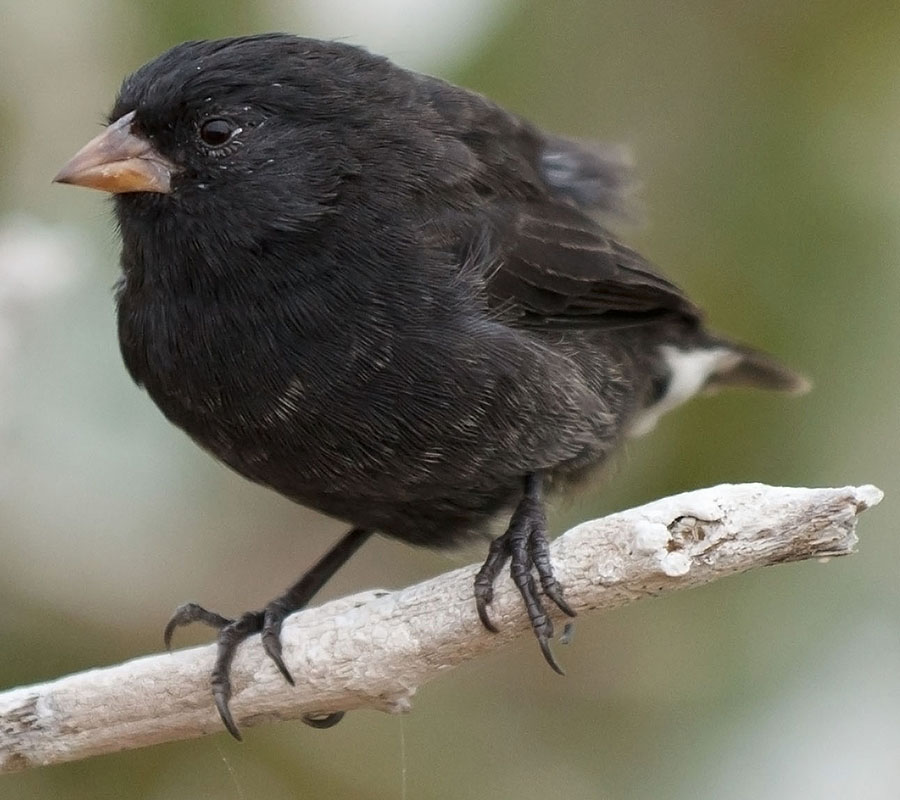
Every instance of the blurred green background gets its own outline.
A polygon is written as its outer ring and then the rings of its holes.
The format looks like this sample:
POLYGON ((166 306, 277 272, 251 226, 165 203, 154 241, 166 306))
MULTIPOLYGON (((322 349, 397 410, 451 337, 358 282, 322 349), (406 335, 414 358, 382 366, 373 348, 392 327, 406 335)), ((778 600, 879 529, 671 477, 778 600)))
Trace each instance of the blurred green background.
MULTIPOLYGON (((562 680, 545 667, 532 641, 451 673, 420 691, 408 717, 361 712, 325 733, 297 723, 247 731, 243 746, 221 735, 0 778, 0 798, 402 798, 454 798, 897 798, 900 794, 900 538, 897 533, 900 463, 900 7, 894 2, 572 0, 314 1, 0 0, 0 687, 25 684, 159 650, 163 624, 176 604, 192 598, 227 614, 258 606, 289 584, 344 528, 241 480, 191 445, 129 381, 118 357, 111 292, 118 248, 107 202, 100 194, 49 185, 58 167, 97 130, 123 75, 179 40, 275 29, 348 39, 473 88, 557 132, 630 143, 639 166, 647 225, 623 234, 707 307, 714 326, 777 353, 815 379, 815 392, 800 400, 741 392, 699 401, 665 419, 655 434, 629 447, 607 485, 558 509, 556 527, 688 488, 742 480, 808 486, 876 482, 887 500, 861 520, 860 553, 852 558, 771 568, 579 621, 575 643, 557 650, 569 674, 562 680)), ((328 587, 327 598, 375 586, 398 587, 449 568, 460 561, 379 539, 365 548, 328 587)), ((201 631, 183 634, 180 644, 203 640, 201 631)))

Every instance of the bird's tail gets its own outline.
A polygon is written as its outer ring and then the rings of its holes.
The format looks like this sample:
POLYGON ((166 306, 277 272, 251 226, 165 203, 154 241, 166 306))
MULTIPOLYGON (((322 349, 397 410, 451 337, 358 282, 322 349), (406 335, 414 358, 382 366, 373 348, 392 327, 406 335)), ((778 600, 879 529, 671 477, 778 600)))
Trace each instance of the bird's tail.
POLYGON ((641 436, 653 429, 661 416, 698 394, 710 394, 727 387, 752 387, 798 394, 808 391, 811 385, 805 377, 781 364, 771 356, 758 350, 700 331, 699 340, 687 345, 663 345, 659 348, 664 371, 664 379, 660 386, 661 391, 635 415, 628 432, 629 436, 641 436))
POLYGON ((772 356, 749 346, 721 339, 716 343, 727 348, 734 357, 723 358, 715 369, 710 373, 703 387, 703 393, 713 393, 723 388, 734 387, 747 387, 784 392, 794 395, 804 394, 811 389, 812 384, 805 376, 783 365, 772 356))

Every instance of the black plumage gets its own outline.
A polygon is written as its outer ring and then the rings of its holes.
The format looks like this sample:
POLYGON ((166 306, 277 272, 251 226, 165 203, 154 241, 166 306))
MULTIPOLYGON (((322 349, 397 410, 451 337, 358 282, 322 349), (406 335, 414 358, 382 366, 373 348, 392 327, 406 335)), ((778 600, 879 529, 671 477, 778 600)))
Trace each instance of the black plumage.
POLYGON ((513 521, 495 545, 475 587, 479 613, 487 626, 492 581, 508 558, 546 656, 552 628, 534 584, 534 570, 546 595, 569 612, 548 562, 541 490, 601 465, 628 432, 652 425, 654 415, 706 386, 744 382, 787 391, 801 388, 803 380, 762 355, 706 332, 696 305, 635 252, 616 242, 592 215, 620 212, 628 172, 610 152, 545 133, 479 95, 403 69, 357 47, 278 34, 180 44, 126 78, 110 118, 111 127, 67 164, 58 180, 114 191, 123 246, 117 299, 120 346, 129 372, 173 423, 241 475, 351 524, 355 529, 297 586, 265 610, 231 621, 192 605, 181 610, 168 628, 196 618, 222 628, 214 692, 227 725, 237 733, 228 711, 228 666, 236 643, 260 629, 267 649, 288 678, 277 640, 282 618, 307 600, 372 530, 427 546, 446 546, 485 532, 500 514, 513 521), (698 352, 704 367, 687 392, 672 395, 680 363, 698 352))

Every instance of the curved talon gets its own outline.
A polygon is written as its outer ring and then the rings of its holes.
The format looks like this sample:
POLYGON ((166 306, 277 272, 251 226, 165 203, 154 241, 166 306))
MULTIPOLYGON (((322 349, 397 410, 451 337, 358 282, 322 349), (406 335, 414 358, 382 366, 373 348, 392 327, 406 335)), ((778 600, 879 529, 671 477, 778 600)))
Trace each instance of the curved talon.
MULTIPOLYGON (((248 612, 235 619, 230 619, 190 602, 178 607, 164 629, 165 647, 170 648, 173 633, 177 628, 196 621, 217 629, 217 653, 210 681, 210 685, 215 704, 222 721, 229 733, 240 742, 242 737, 229 707, 231 695, 230 668, 239 644, 252 634, 260 633, 264 650, 290 685, 294 685, 294 680, 284 662, 280 637, 283 620, 290 614, 304 607, 337 570, 373 533, 369 529, 353 528, 304 575, 282 595, 269 603, 263 611, 248 612)), ((338 723, 344 715, 342 711, 328 714, 311 714, 303 718, 306 723, 317 728, 328 728, 338 723)))
POLYGON ((344 716, 346 712, 335 712, 328 714, 307 714, 302 717, 302 721, 311 727, 319 729, 327 729, 339 723, 344 716))
MULTIPOLYGON (((283 661, 280 636, 283 619, 290 613, 277 599, 263 611, 248 612, 235 619, 230 619, 192 603, 187 603, 177 608, 164 630, 164 640, 168 649, 174 632, 177 628, 197 621, 218 629, 216 658, 210 682, 213 698, 221 720, 228 732, 238 741, 242 741, 242 736, 230 709, 231 688, 230 668, 239 645, 251 635, 260 632, 264 650, 291 686, 296 683, 283 661)), ((308 715, 303 718, 304 722, 315 728, 328 728, 338 723, 343 717, 343 711, 322 715, 308 715)))
POLYGON ((283 619, 275 615, 270 606, 265 610, 264 621, 261 636, 263 647, 266 653, 276 666, 284 678, 293 687, 295 682, 283 659, 282 652, 282 644, 280 638, 283 619))
POLYGON ((227 626, 234 623, 233 619, 226 618, 199 605, 191 602, 183 604, 177 608, 168 622, 164 630, 164 642, 167 650, 171 650, 171 642, 174 631, 179 627, 185 626, 194 622, 200 622, 217 630, 221 630, 227 626))
POLYGON ((229 733, 238 741, 242 741, 242 736, 239 729, 234 720, 229 707, 230 691, 225 690, 231 687, 223 687, 214 685, 212 690, 214 701, 222 722, 229 733))
POLYGON ((539 520, 533 529, 529 539, 528 548, 541 584, 544 594, 564 613, 572 618, 577 614, 566 601, 563 596, 563 590, 553 573, 549 552, 549 546, 545 535, 546 521, 541 509, 539 520))
POLYGON ((260 631, 263 623, 263 612, 248 612, 221 628, 217 640, 217 654, 211 678, 211 686, 214 699, 222 721, 229 733, 237 739, 241 740, 240 733, 231 713, 229 705, 231 693, 230 668, 238 647, 249 636, 260 631))
POLYGON ((525 481, 525 493, 512 515, 507 530, 492 542, 486 560, 475 577, 474 592, 477 613, 483 625, 493 633, 497 630, 486 610, 493 598, 493 584, 506 562, 510 561, 510 575, 521 596, 533 630, 545 659, 550 667, 560 675, 565 674, 550 649, 550 642, 553 636, 553 625, 539 594, 533 572, 537 574, 543 594, 565 614, 574 617, 576 613, 564 598, 562 588, 553 573, 546 533, 546 521, 541 494, 541 478, 536 475, 528 475, 525 481))
POLYGON ((546 637, 538 636, 538 642, 545 660, 551 668, 559 675, 564 676, 565 672, 558 663, 550 648, 549 641, 546 637))
POLYGON ((494 595, 493 584, 496 579, 510 557, 509 543, 505 536, 500 536, 491 542, 486 560, 477 573, 474 584, 474 591, 478 616, 485 628, 494 633, 500 632, 488 615, 487 608, 492 601, 494 595))
POLYGON ((175 630, 181 623, 173 616, 167 623, 164 630, 164 643, 166 651, 171 651, 172 637, 175 630))
POLYGON ((551 577, 551 581, 545 582, 542 577, 541 582, 543 593, 565 614, 570 617, 576 617, 577 613, 570 606, 563 596, 561 587, 555 579, 551 577))
POLYGON ((486 593, 482 596, 478 594, 476 588, 476 611, 483 626, 489 631, 493 633, 498 633, 499 629, 490 618, 488 614, 487 607, 490 603, 492 598, 492 591, 490 594, 486 593))

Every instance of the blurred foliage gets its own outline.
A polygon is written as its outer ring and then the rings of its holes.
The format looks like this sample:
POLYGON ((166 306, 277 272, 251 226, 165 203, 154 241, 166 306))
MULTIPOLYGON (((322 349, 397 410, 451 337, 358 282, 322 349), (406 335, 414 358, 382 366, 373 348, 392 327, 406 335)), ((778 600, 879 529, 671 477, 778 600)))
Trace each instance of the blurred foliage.
MULTIPOLYGON (((862 520, 860 553, 851 559, 766 570, 580 622, 573 646, 558 649, 569 676, 560 680, 546 669, 531 642, 460 670, 423 689, 406 719, 358 712, 327 733, 296 724, 249 731, 240 747, 224 735, 0 778, 2 798, 474 797, 895 798, 900 794, 900 638, 895 497, 899 495, 900 285, 900 139, 896 135, 900 92, 900 7, 896 3, 607 0, 560 3, 507 1, 479 37, 475 55, 448 76, 561 133, 629 142, 637 158, 648 225, 621 232, 707 307, 714 326, 771 350, 813 377, 817 389, 801 401, 739 392, 697 402, 666 419, 652 436, 631 446, 601 490, 560 504, 558 526, 675 491, 721 482, 750 480, 801 485, 877 482, 888 496, 862 520)), ((91 242, 74 289, 32 306, 3 368, 0 460, 8 467, 0 491, 0 686, 28 683, 159 649, 161 626, 176 603, 192 598, 229 613, 257 606, 286 585, 334 540, 341 527, 244 482, 192 447, 127 380, 117 354, 111 297, 117 247, 105 202, 97 195, 48 185, 54 170, 95 131, 124 73, 180 39, 275 29, 305 30, 301 3, 255 2, 0 0, 0 208, 83 229, 91 242)), ((399 586, 449 567, 447 558, 379 540, 366 548, 335 580, 326 597, 378 585, 399 586)), ((333 23, 355 41, 367 42, 367 31, 350 15, 333 23)), ((413 39, 398 59, 428 51, 429 42, 413 39)))

